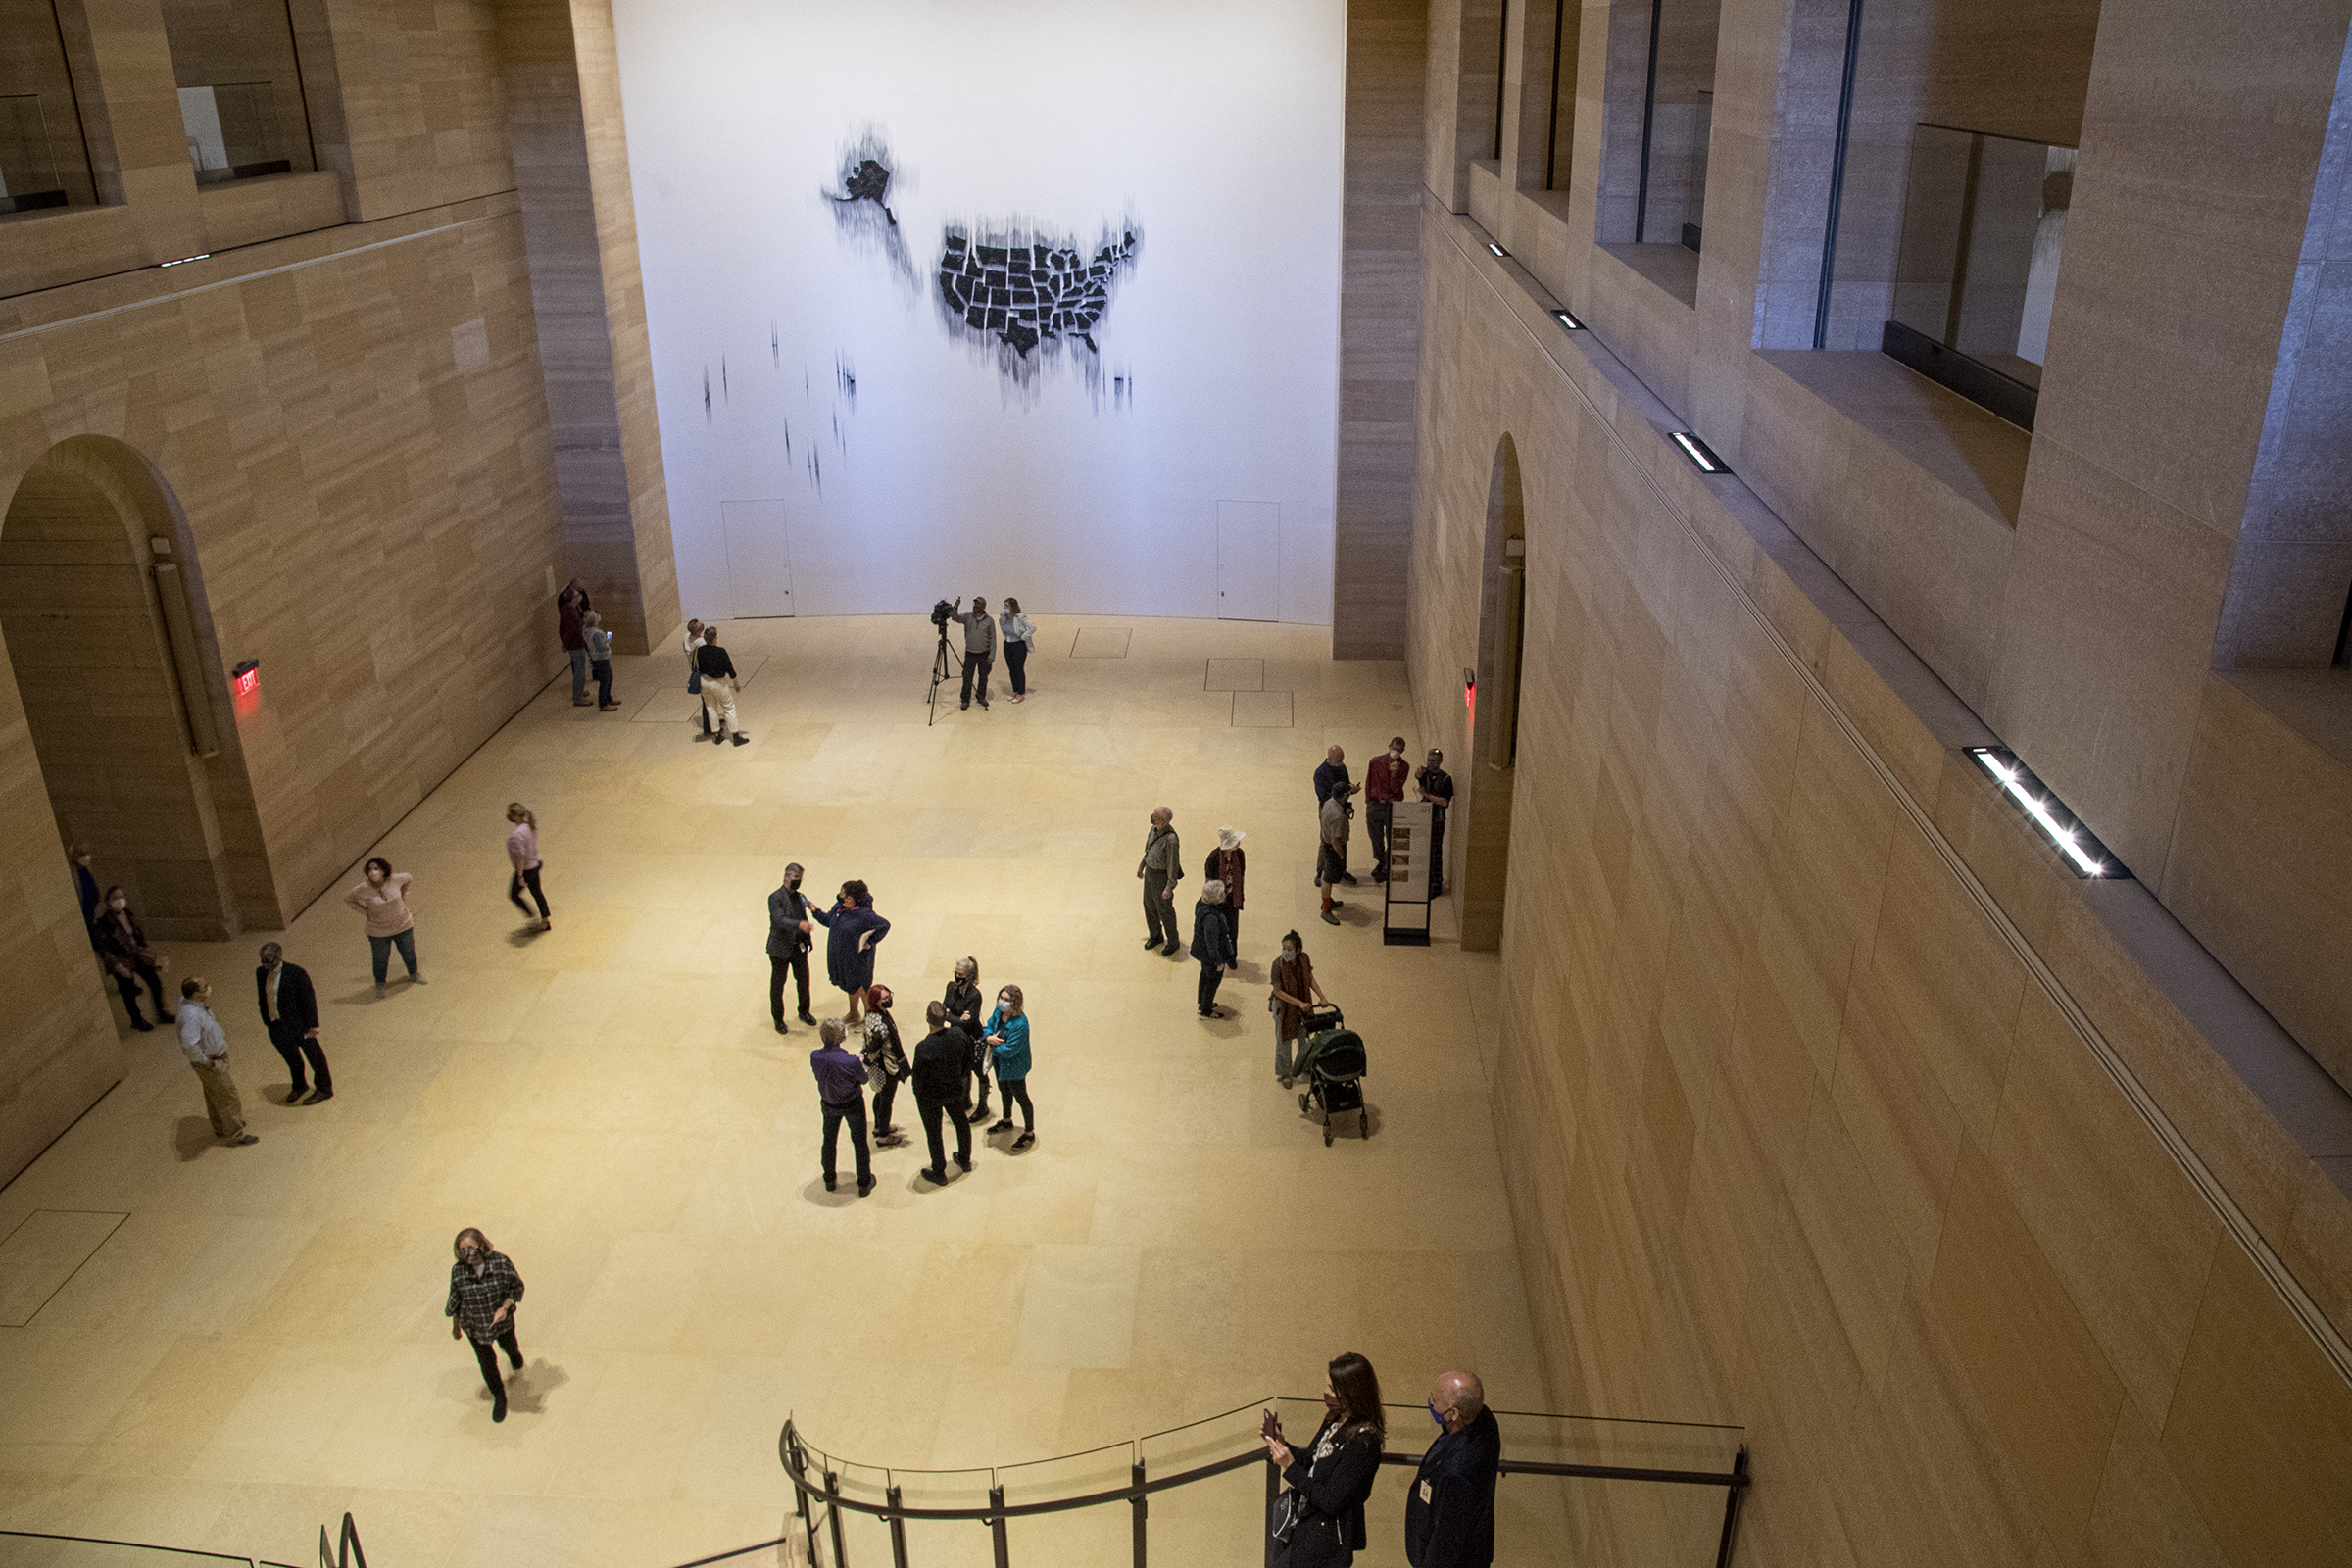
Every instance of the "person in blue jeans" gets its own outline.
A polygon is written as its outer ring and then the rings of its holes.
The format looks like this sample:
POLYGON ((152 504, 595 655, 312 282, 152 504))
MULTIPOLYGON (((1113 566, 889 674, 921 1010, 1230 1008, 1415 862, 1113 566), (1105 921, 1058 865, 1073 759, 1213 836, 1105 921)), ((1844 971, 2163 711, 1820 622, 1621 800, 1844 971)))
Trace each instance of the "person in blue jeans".
POLYGON ((598 687, 598 705, 601 711, 616 711, 621 706, 612 700, 612 675, 611 660, 612 636, 602 625, 600 613, 589 612, 582 618, 590 668, 598 687))
POLYGON ((1023 1129, 1010 1148, 1017 1152, 1034 1145, 1034 1109, 1024 1084, 1031 1065, 1029 1022, 1023 1009, 1023 994, 1017 985, 1007 985, 999 990, 996 1007, 984 1026, 985 1040, 995 1063, 1002 1100, 1003 1117, 988 1130, 991 1136, 1012 1128, 1011 1111, 1016 1102, 1022 1113, 1023 1129))
POLYGON ((1017 599, 1006 597, 1000 620, 1002 628, 1002 647, 1008 666, 1013 703, 1023 703, 1026 695, 1025 662, 1034 644, 1035 630, 1033 621, 1022 611, 1017 599))

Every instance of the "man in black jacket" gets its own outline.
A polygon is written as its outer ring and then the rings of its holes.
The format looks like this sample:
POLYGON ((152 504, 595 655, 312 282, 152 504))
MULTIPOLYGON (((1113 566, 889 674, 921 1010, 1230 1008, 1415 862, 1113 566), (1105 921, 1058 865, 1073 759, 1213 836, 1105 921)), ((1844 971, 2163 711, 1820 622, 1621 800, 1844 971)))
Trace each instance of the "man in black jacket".
POLYGON ((1448 1372, 1440 1376, 1432 1390, 1428 1407, 1441 1432, 1423 1456, 1408 1498, 1405 1522, 1406 1556, 1413 1568, 1486 1568, 1494 1561, 1494 1495, 1500 1450, 1498 1426, 1493 1413, 1485 1408, 1481 1382, 1473 1372, 1448 1372))
POLYGON ((928 1145, 931 1164, 920 1173, 925 1180, 943 1187, 948 1181, 942 1123, 943 1114, 954 1122, 957 1135, 956 1165, 966 1173, 972 1169, 970 1120, 965 1110, 965 1082, 972 1047, 970 1040, 960 1029, 949 1026, 947 1006, 934 1002, 925 1009, 930 1033, 916 1046, 911 1064, 911 1085, 928 1145))
POLYGON ((257 971, 257 999, 270 1040, 288 1066, 291 1081, 285 1103, 315 1104, 332 1098, 331 1074, 318 1039, 320 1025, 313 984, 305 969, 283 960, 281 945, 271 942, 261 947, 257 971), (306 1057, 315 1088, 306 1088, 306 1057))
POLYGON ((783 1002, 785 981, 788 971, 797 982, 798 1015, 803 1024, 813 1026, 816 1022, 810 1011, 810 986, 808 955, 812 944, 808 902, 800 891, 805 869, 797 862, 786 866, 783 883, 767 897, 770 927, 765 949, 771 967, 771 1011, 775 1032, 788 1034, 783 1002))

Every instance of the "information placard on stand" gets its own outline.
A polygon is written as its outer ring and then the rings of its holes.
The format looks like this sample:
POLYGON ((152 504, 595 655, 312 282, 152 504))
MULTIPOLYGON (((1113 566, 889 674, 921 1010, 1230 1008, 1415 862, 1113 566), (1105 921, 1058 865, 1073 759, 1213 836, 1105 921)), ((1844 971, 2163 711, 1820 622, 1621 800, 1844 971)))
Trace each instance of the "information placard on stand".
POLYGON ((1430 941, 1431 869, 1435 853, 1433 811, 1431 803, 1399 803, 1393 805, 1383 929, 1384 945, 1428 945, 1430 941))

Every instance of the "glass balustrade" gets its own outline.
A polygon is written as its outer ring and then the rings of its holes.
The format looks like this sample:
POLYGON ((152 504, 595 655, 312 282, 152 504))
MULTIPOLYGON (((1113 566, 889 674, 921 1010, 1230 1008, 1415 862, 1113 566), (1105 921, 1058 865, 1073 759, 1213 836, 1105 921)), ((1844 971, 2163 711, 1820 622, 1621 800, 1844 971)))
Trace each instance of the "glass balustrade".
POLYGON ((2024 428, 2033 427, 2071 197, 2076 149, 1937 125, 1916 125, 1909 160, 1892 300, 1881 346, 1885 352, 2024 428))
MULTIPOLYGON (((1116 1562, 1247 1560, 1256 1550, 1279 1481, 1264 1457, 1259 1422, 1271 1407, 1294 1445, 1304 1446, 1323 1416, 1320 1400, 1274 1397, 1123 1443, 1007 1466, 956 1470, 902 1470, 853 1461, 817 1448, 788 1421, 778 1447, 796 1494, 795 1535, 812 1568, 887 1563, 896 1568, 1008 1568, 1012 1562, 1116 1562)), ((1496 1492, 1496 1560, 1600 1560, 1621 1542, 1642 1541, 1658 1564, 1729 1564, 1747 1475, 1741 1428, 1496 1410, 1503 1441, 1502 1474, 1496 1492)), ((1436 1432, 1423 1406, 1391 1406, 1388 1450, 1366 1513, 1372 1553, 1398 1555, 1407 1493, 1422 1450, 1436 1432)))

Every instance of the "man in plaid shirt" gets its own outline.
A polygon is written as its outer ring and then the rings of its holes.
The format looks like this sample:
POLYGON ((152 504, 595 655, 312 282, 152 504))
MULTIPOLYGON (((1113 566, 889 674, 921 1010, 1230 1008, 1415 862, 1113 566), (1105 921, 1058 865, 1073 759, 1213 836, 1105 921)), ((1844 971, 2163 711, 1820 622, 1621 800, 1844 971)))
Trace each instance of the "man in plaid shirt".
POLYGON ((515 1311, 525 1288, 510 1258, 494 1250, 480 1230, 469 1227, 458 1234, 445 1314, 453 1320, 453 1339, 463 1334, 473 1347, 485 1383, 494 1396, 493 1422, 504 1422, 509 1403, 494 1346, 505 1349, 515 1372, 523 1368, 515 1331, 515 1311))

